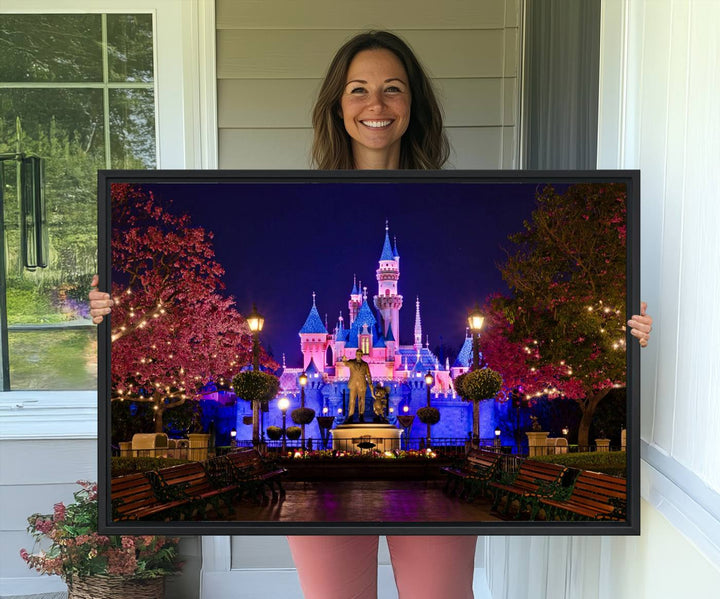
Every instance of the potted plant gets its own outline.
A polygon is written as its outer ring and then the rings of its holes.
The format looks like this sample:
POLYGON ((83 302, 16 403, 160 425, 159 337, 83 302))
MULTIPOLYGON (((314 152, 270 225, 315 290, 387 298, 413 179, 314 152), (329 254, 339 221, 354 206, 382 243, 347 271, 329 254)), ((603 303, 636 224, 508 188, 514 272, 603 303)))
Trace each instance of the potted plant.
POLYGON ((58 575, 68 584, 68 599, 92 599, 111 596, 115 599, 163 599, 165 576, 180 572, 182 565, 178 558, 178 539, 158 536, 104 536, 97 533, 98 504, 96 483, 77 481, 82 488, 74 493, 75 502, 67 505, 55 503, 53 515, 34 514, 28 517, 28 532, 36 539, 32 554, 22 548, 20 552, 22 559, 41 574, 58 575))

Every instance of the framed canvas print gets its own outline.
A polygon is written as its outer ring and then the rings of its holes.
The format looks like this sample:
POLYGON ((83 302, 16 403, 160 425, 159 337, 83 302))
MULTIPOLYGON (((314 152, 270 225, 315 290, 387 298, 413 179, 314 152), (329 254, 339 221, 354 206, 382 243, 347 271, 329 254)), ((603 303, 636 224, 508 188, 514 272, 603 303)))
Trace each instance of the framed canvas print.
POLYGON ((102 171, 99 176, 100 289, 110 292, 116 304, 99 329, 100 374, 99 411, 100 528, 116 534, 639 534, 639 346, 624 324, 639 308, 639 171, 546 172, 542 171, 288 171, 102 171))

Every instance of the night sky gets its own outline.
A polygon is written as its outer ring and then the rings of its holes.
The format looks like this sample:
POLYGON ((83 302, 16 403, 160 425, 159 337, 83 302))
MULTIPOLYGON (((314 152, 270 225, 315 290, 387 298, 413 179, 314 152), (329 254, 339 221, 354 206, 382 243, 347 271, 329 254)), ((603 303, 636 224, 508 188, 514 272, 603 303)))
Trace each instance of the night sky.
POLYGON ((285 352, 288 367, 301 366, 301 354, 298 334, 312 305, 312 291, 316 292, 317 310, 332 332, 342 309, 345 327, 349 326, 347 305, 355 274, 368 289, 369 304, 377 290, 376 271, 383 245, 386 218, 389 222, 391 243, 396 236, 400 263, 399 293, 404 296, 400 317, 400 343, 411 344, 413 340, 416 295, 420 297, 424 344, 428 334, 431 350, 444 343, 458 351, 464 338, 468 310, 494 292, 509 292, 496 266, 506 258, 502 248, 511 248, 508 235, 522 230, 535 205, 536 183, 458 183, 448 182, 435 183, 243 183, 146 185, 171 212, 190 214, 193 223, 213 232, 216 258, 225 269, 226 292, 235 297, 239 311, 247 315, 254 302, 266 321, 260 340, 280 364, 285 352))

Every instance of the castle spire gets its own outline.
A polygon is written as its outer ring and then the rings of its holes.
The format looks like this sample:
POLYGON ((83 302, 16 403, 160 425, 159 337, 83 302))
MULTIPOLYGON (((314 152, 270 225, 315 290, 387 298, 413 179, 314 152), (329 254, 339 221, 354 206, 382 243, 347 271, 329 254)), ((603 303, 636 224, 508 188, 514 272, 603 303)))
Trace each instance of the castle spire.
POLYGON ((414 340, 414 348, 419 351, 422 346, 422 329, 420 313, 420 308, 419 295, 416 298, 416 313, 415 317, 414 340))
POLYGON ((393 250, 390 243, 389 234, 389 223, 386 218, 385 233, 385 237, 382 251, 380 261, 394 260, 393 250))

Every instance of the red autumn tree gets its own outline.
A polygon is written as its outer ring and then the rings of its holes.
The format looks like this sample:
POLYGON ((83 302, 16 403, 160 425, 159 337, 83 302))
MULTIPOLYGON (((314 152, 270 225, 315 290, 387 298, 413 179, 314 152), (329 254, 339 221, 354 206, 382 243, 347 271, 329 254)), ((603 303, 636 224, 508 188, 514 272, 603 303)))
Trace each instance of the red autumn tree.
MULTIPOLYGON (((162 432, 163 413, 195 396, 201 387, 213 380, 220 385, 228 384, 241 367, 251 361, 252 338, 245 320, 234 307, 234 300, 222 294, 224 269, 215 259, 211 233, 193 225, 187 215, 176 216, 158 204, 151 192, 137 186, 116 183, 112 188, 113 229, 112 248, 113 279, 112 294, 116 301, 111 318, 112 334, 112 400, 131 400, 152 403, 155 411, 155 431, 162 432)), ((263 351, 260 362, 272 367, 278 367, 263 351)))
POLYGON ((580 445, 588 445, 589 430, 596 407, 612 388, 625 384, 626 367, 625 344, 626 192, 624 184, 577 184, 559 192, 550 186, 538 191, 537 198, 538 205, 524 231, 511 237, 514 246, 501 270, 515 297, 501 303, 509 326, 508 339, 520 343, 536 371, 548 368, 557 375, 555 386, 565 395, 576 399, 582 412, 578 438, 580 445))

